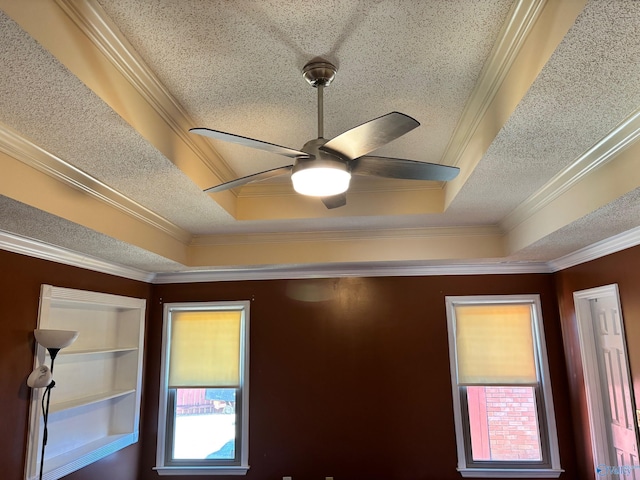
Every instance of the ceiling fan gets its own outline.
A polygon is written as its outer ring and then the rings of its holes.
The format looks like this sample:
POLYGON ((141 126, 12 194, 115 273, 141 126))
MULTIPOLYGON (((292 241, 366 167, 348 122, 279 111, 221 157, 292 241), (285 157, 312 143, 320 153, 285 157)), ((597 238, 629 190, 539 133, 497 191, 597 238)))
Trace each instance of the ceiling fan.
POLYGON ((294 159, 293 165, 279 167, 236 179, 204 190, 208 193, 222 191, 277 176, 290 173, 294 189, 300 194, 320 197, 325 206, 330 209, 345 205, 351 175, 373 176, 398 179, 444 181, 452 180, 459 172, 459 168, 444 165, 394 158, 366 155, 419 126, 419 122, 407 115, 397 112, 392 112, 355 127, 329 140, 323 138, 323 91, 334 79, 337 69, 329 62, 319 60, 308 63, 303 69, 303 76, 310 85, 318 89, 318 138, 308 141, 301 150, 297 150, 237 135, 204 128, 191 128, 189 132, 285 156, 294 159))

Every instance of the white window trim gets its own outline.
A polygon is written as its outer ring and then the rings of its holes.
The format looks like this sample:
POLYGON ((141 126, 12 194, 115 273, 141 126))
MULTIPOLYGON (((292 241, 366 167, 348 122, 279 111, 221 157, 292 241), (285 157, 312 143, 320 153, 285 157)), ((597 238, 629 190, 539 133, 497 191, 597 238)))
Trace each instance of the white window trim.
POLYGON ((158 428, 156 462, 154 469, 160 475, 245 475, 249 469, 248 458, 249 434, 249 301, 231 301, 227 302, 194 302, 172 303, 165 304, 163 314, 163 330, 158 421, 158 428), (168 388, 168 358, 170 338, 170 328, 169 313, 173 310, 239 310, 243 313, 241 323, 241 363, 240 367, 242 396, 242 424, 240 448, 241 450, 240 465, 182 466, 165 466, 165 446, 168 388))
POLYGON ((557 478, 563 471, 560 466, 559 450, 557 436, 557 432, 550 379, 539 295, 530 295, 461 296, 445 296, 446 306, 448 335, 454 412, 454 419, 458 460, 457 470, 461 473, 462 477, 485 478, 557 478), (459 388, 457 378, 457 363, 455 333, 456 329, 454 306, 459 305, 493 304, 502 304, 515 303, 528 303, 532 305, 533 311, 534 340, 537 351, 539 367, 540 382, 544 400, 551 468, 505 467, 504 461, 494 467, 479 468, 468 466, 465 450, 465 439, 459 388))

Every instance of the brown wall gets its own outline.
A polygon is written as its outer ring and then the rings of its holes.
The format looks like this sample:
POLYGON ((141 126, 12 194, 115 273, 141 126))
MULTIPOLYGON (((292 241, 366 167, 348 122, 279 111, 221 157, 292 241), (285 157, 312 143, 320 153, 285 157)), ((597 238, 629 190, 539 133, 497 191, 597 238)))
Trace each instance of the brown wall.
POLYGON ((553 275, 452 276, 393 278, 349 278, 314 281, 256 281, 163 285, 151 285, 0 251, 0 297, 3 308, 1 321, 5 331, 0 337, 0 401, 3 408, 0 423, 3 433, 0 448, 1 478, 22 479, 28 414, 28 390, 24 383, 33 363, 33 329, 36 325, 40 284, 45 284, 149 298, 140 442, 67 477, 71 480, 144 480, 160 478, 154 473, 162 310, 162 303, 182 301, 251 300, 250 371, 250 469, 246 479, 277 480, 287 474, 298 480, 322 478, 384 480, 458 479, 455 445, 444 297, 448 295, 541 293, 557 419, 564 479, 577 478, 573 434, 556 292, 553 275), (315 296, 325 297, 325 301, 308 301, 315 296))
POLYGON ((558 295, 567 362, 569 386, 576 442, 576 454, 579 466, 580 478, 589 479, 595 477, 590 445, 587 408, 582 370, 573 296, 572 292, 615 283, 618 284, 621 305, 625 328, 631 373, 636 399, 640 398, 640 277, 638 270, 640 263, 640 247, 636 247, 567 269, 556 274, 558 295))
MULTIPOLYGON (((0 326, 2 333, 0 337, 0 404, 2 412, 0 416, 0 478, 10 480, 23 479, 27 436, 29 399, 30 393, 25 381, 33 366, 34 346, 33 331, 37 323, 40 287, 44 283, 64 287, 118 294, 148 299, 151 292, 151 285, 15 254, 0 250, 0 326)), ((99 462, 66 477, 70 480, 136 480, 140 447, 137 443, 99 462)))
POLYGON ((576 478, 571 419, 553 275, 507 275, 499 276, 455 276, 395 278, 349 278, 314 281, 256 281, 165 285, 155 285, 147 347, 145 419, 140 479, 158 479, 154 471, 159 365, 163 303, 190 301, 252 300, 250 319, 250 469, 246 479, 275 480, 291 474, 295 480, 322 478, 384 480, 458 479, 452 404, 444 296, 448 295, 541 293, 563 468, 567 471, 563 478, 576 478), (320 294, 328 299, 314 302, 295 299, 320 294))

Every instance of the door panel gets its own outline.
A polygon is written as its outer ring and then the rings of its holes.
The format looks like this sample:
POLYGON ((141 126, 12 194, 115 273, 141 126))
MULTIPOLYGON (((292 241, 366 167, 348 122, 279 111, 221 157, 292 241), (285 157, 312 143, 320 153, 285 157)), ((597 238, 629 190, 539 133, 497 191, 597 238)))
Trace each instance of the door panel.
MULTIPOLYGON (((592 320, 594 324, 594 338, 603 402, 611 458, 616 460, 617 468, 632 467, 638 465, 638 453, 636 437, 634 408, 626 353, 623 324, 618 305, 617 295, 605 294, 589 300, 592 320)), ((639 472, 634 468, 630 468, 628 478, 640 478, 639 472)))

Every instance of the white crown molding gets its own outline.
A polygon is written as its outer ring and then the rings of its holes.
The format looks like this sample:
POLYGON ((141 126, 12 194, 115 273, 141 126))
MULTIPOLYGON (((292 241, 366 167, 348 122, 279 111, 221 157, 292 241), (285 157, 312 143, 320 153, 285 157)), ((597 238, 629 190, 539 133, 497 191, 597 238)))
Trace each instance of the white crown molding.
POLYGON ((482 262, 454 263, 434 262, 430 264, 417 265, 402 263, 364 264, 284 265, 234 268, 154 273, 120 265, 39 241, 6 232, 0 231, 0 249, 32 257, 144 282, 161 284, 249 280, 292 279, 303 279, 366 276, 423 276, 456 275, 518 274, 552 273, 614 253, 640 244, 640 227, 618 235, 549 262, 482 262))
POLYGON ((610 161, 622 150, 637 140, 640 135, 640 108, 631 115, 566 168, 556 175, 546 184, 517 207, 502 220, 501 227, 505 232, 509 232, 569 190, 585 177, 593 172, 599 167, 610 161))
POLYGON ((529 33, 534 26, 547 0, 518 0, 511 9, 510 16, 498 37, 495 45, 481 72, 478 80, 463 111, 457 126, 447 146, 440 163, 447 165, 458 165, 479 125, 514 63, 529 33))
POLYGON ((191 240, 191 234, 113 189, 107 185, 38 146, 8 126, 0 123, 0 151, 33 168, 44 173, 70 187, 80 190, 120 211, 157 229, 186 244, 191 240))
POLYGON ((188 133, 189 129, 196 124, 186 111, 166 88, 138 54, 96 0, 55 0, 65 13, 131 84, 176 134, 218 178, 229 180, 236 177, 233 171, 211 144, 200 137, 188 133))
POLYGON ((495 263, 479 263, 465 263, 410 265, 405 263, 371 264, 364 263, 342 264, 290 265, 259 267, 250 267, 238 269, 228 269, 159 273, 155 275, 153 283, 156 284, 233 281, 250 280, 307 279, 353 277, 377 277, 422 276, 471 275, 552 273, 550 269, 545 263, 532 262, 512 263, 507 262, 495 263))
POLYGON ((635 228, 627 231, 578 250, 569 254, 549 262, 548 264, 553 272, 562 270, 624 250, 635 246, 640 245, 640 227, 635 228))
POLYGON ((25 237, 2 231, 0 231, 0 249, 31 257, 99 272, 149 283, 153 280, 154 274, 141 270, 116 264, 87 255, 25 237))

